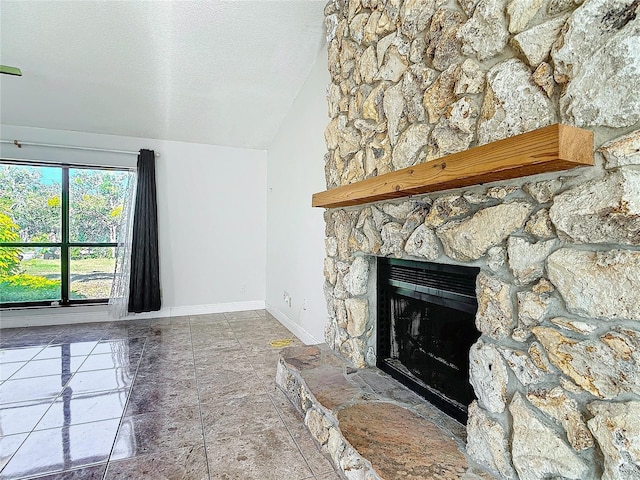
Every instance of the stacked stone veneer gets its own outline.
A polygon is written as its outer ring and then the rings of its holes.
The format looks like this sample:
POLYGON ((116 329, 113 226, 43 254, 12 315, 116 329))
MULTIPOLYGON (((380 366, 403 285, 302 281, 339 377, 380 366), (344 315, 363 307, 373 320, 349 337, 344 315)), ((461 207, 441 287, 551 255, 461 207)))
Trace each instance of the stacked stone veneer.
POLYGON ((331 82, 328 88, 330 122, 325 133, 328 149, 325 161, 327 188, 348 184, 558 122, 594 130, 596 166, 506 182, 326 212, 325 290, 330 318, 326 330, 327 344, 359 366, 375 364, 375 256, 390 256, 481 267, 477 288, 479 308, 475 324, 483 335, 470 351, 471 380, 479 400, 471 405, 468 426, 468 451, 475 459, 509 479, 640 479, 640 38, 639 1, 571 0, 351 0, 334 0, 325 7, 331 82))

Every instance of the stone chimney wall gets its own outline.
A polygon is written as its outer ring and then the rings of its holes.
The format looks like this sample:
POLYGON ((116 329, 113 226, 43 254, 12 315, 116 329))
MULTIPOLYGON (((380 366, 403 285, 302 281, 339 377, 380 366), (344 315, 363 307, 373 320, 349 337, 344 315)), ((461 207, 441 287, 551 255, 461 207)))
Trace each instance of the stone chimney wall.
POLYGON ((594 131, 595 166, 405 199, 326 211, 325 290, 330 317, 325 331, 328 345, 360 367, 375 364, 375 255, 481 267, 477 288, 479 308, 475 323, 483 335, 470 351, 471 381, 479 399, 469 407, 468 450, 472 457, 506 479, 640 479, 640 25, 638 0, 586 0, 580 5, 571 0, 333 0, 325 8, 328 43, 328 65, 332 80, 327 90, 330 121, 325 133, 328 150, 325 159, 327 188, 345 185, 558 122, 594 131))

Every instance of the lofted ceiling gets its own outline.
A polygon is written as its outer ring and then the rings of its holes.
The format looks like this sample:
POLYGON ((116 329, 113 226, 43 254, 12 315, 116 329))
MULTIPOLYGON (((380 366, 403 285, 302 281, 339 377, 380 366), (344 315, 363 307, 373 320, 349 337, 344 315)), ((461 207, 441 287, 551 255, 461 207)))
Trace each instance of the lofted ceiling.
POLYGON ((34 1, 0 0, 0 64, 21 67, 23 77, 0 75, 0 120, 2 124, 88 132, 261 149, 268 148, 324 44, 323 10, 326 0, 126 1, 34 1))

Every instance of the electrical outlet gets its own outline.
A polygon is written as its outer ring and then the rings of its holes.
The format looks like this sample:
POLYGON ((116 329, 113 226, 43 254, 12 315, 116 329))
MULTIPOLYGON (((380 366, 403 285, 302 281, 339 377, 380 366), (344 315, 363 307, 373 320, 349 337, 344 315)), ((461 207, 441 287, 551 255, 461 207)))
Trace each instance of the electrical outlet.
POLYGON ((307 310, 307 298, 304 298, 303 301, 302 308, 303 310, 307 310))
POLYGON ((283 294, 283 299, 286 305, 287 304, 290 308, 292 304, 291 296, 287 293, 289 292, 284 291, 283 294))
POLYGON ((242 284, 240 288, 240 293, 244 294, 245 292, 246 294, 246 284, 242 284))

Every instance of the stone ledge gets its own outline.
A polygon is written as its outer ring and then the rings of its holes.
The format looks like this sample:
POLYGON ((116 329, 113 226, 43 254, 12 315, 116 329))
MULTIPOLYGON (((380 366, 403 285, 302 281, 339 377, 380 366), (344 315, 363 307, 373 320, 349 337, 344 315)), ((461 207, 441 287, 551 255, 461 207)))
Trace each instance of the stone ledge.
POLYGON ((287 348, 282 351, 277 370, 276 382, 303 417, 305 425, 344 478, 352 480, 438 479, 489 480, 495 478, 473 463, 465 452, 464 444, 466 435, 465 427, 447 416, 384 373, 375 368, 355 369, 334 353, 325 345, 287 348))

